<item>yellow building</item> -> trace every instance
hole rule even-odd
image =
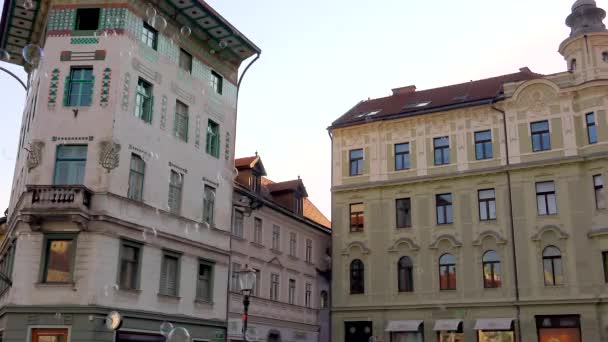
[[[433,89],[419,91],[413,86],[394,89],[391,96],[361,102],[332,123],[332,220],[333,226],[332,341],[364,342],[373,341],[537,341],[544,342],[599,341],[608,339],[608,213],[605,200],[604,179],[608,174],[608,34],[602,22],[606,13],[591,0],[578,0],[566,22],[573,32],[558,48],[567,63],[567,71],[544,76],[523,68],[517,73]]]

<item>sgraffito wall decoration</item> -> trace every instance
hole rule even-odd
[[[129,105],[129,91],[131,78],[130,73],[126,72],[125,74],[123,86],[122,97],[122,101],[121,106],[124,111],[128,111]]]
[[[166,95],[163,95],[161,101],[161,109],[160,128],[165,131],[166,127],[167,115],[167,111],[168,99]]]
[[[49,92],[48,103],[48,108],[50,109],[54,109],[57,101],[57,96],[59,80],[59,72],[60,74],[59,68],[55,68],[51,73]]]
[[[109,94],[111,78],[111,69],[108,67],[106,67],[103,72],[102,77],[102,81],[101,94],[100,105],[105,108],[108,104],[109,100]]]

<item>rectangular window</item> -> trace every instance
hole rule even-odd
[[[364,208],[363,203],[356,203],[354,204],[350,204],[350,232],[362,232],[364,229]]]
[[[191,73],[192,69],[192,55],[182,49],[180,49],[179,62],[179,68],[182,70],[186,72]]]
[[[555,186],[553,181],[549,181],[545,182],[540,182],[536,183],[536,191],[537,201],[538,215],[548,215],[557,214],[556,197],[555,190]]]
[[[411,203],[410,198],[404,198],[400,199],[396,199],[396,228],[404,228],[411,227]]]
[[[83,184],[87,157],[87,145],[58,145],[56,152],[56,156],[53,185],[68,185]]]
[[[68,106],[90,106],[92,101],[93,87],[93,67],[72,67],[65,86],[67,91],[65,105]]]
[[[256,217],[255,219],[254,217],[254,242],[260,244],[262,244],[262,231],[263,223],[262,219]]]
[[[446,135],[446,137],[439,137],[433,139],[434,151],[434,165],[445,165],[450,163],[450,156],[449,139]]]
[[[603,253],[602,251],[602,257],[603,269],[604,273],[605,283],[608,283],[608,251],[604,251]]]
[[[46,235],[44,241],[43,267],[42,282],[47,283],[68,283],[73,281],[72,275],[74,268],[74,258],[76,239],[76,235]]]
[[[0,270],[3,274],[12,279],[13,268],[14,268],[15,244],[13,244],[5,249],[4,252],[0,258]],[[0,282],[0,297],[9,289],[11,285],[6,282]],[[0,338],[0,342],[2,341]]]
[[[305,289],[305,306],[309,308],[311,307],[312,286],[312,284],[306,282]]]
[[[605,198],[605,194],[603,188],[604,187],[603,180],[603,176],[601,175],[594,175],[593,178],[596,207],[598,209],[605,209],[606,207]]]
[[[75,30],[80,30],[85,31],[96,30],[99,28],[100,14],[100,8],[76,8],[76,13]]]
[[[219,124],[218,124],[211,120],[208,120],[208,123],[206,139],[206,153],[218,159],[220,150],[219,141]]]
[[[280,249],[280,227],[276,225],[273,225],[272,238],[272,249],[279,251]]]
[[[240,290],[240,274],[239,274],[241,266],[239,263],[232,263],[231,282],[230,286],[231,290],[235,292],[239,292]]]
[[[186,142],[188,141],[188,120],[189,122],[188,106],[176,99],[176,108],[174,122],[174,136]]]
[[[158,36],[158,32],[151,26],[148,23],[144,22],[143,25],[141,40],[144,44],[145,45],[155,50],[157,49]]]
[[[296,245],[297,247],[296,233],[292,232],[290,232],[290,240],[289,255],[295,257],[296,255]]]
[[[296,283],[297,282],[293,279],[289,279],[289,283],[288,302],[290,304],[295,304]]]
[[[586,120],[588,139],[589,144],[593,144],[597,143],[597,128],[596,126],[594,113],[589,113],[585,116]]]
[[[496,218],[496,210],[495,189],[485,189],[483,190],[479,190],[478,193],[479,217],[480,221],[495,220]]]
[[[152,109],[153,105],[152,86],[151,84],[140,78],[139,78],[137,87],[135,103],[135,116],[147,123],[152,123]]]
[[[210,86],[216,93],[221,95],[223,91],[223,77],[218,74],[217,72],[211,70]]]
[[[549,124],[547,120],[531,123],[532,146],[532,150],[535,152],[540,151],[551,150],[550,137]]]
[[[395,171],[405,170],[410,169],[410,148],[409,143],[403,143],[394,145],[395,163]]]
[[[212,302],[213,288],[213,264],[206,261],[199,260],[199,264],[196,295],[197,299],[208,302]]]
[[[134,242],[126,241],[122,241],[121,245],[120,256],[119,281],[120,288],[133,290],[139,288],[139,276],[141,261],[140,262],[141,257],[142,245]]]
[[[349,151],[349,175],[352,176],[362,175],[364,171],[363,149],[357,149]]]
[[[234,213],[233,232],[232,232],[234,236],[242,238],[244,237],[244,214],[243,212],[239,210],[235,210]]]
[[[446,194],[442,194],[436,195],[436,204],[437,220],[437,224],[441,225],[442,224],[449,224],[453,223],[452,197],[451,192]]]
[[[145,163],[139,155],[135,154],[131,154],[130,168],[128,188],[128,198],[138,201],[143,201],[143,193],[145,170]]]
[[[213,226],[214,222],[214,217],[215,195],[215,188],[208,185],[204,185],[203,213],[203,222],[207,223],[209,226]]]
[[[260,295],[261,283],[261,271],[258,269],[254,269],[256,275],[255,282],[253,290],[253,295],[257,297],[261,296]]]
[[[279,276],[280,275],[272,273],[271,276],[270,296],[270,299],[273,300],[278,301],[279,299]]]
[[[486,130],[474,133],[475,139],[475,148],[476,160],[490,159],[493,157],[492,142],[492,136],[490,130]]]
[[[179,214],[181,209],[182,192],[183,182],[183,175],[171,169],[170,174],[170,179],[168,199],[168,203],[169,211],[174,214]]]
[[[306,262],[311,263],[312,263],[312,240],[310,239],[306,239]]]
[[[171,296],[178,296],[179,292],[180,262],[180,256],[179,254],[167,251],[163,251],[163,256],[161,265],[159,293],[164,295]]]

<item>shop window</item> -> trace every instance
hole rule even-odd
[[[577,315],[558,315],[554,316],[535,316],[538,336],[540,342],[551,342],[555,341],[564,342],[581,342],[580,321],[580,317]]]

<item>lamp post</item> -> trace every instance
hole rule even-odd
[[[244,311],[242,319],[243,319],[243,327],[242,331],[243,337],[243,341],[247,341],[246,334],[247,330],[248,314],[248,310],[250,302],[249,297],[251,294],[254,286],[256,282],[256,274],[255,270],[245,265],[245,269],[239,272],[239,277],[241,292],[243,295],[243,299]]]

